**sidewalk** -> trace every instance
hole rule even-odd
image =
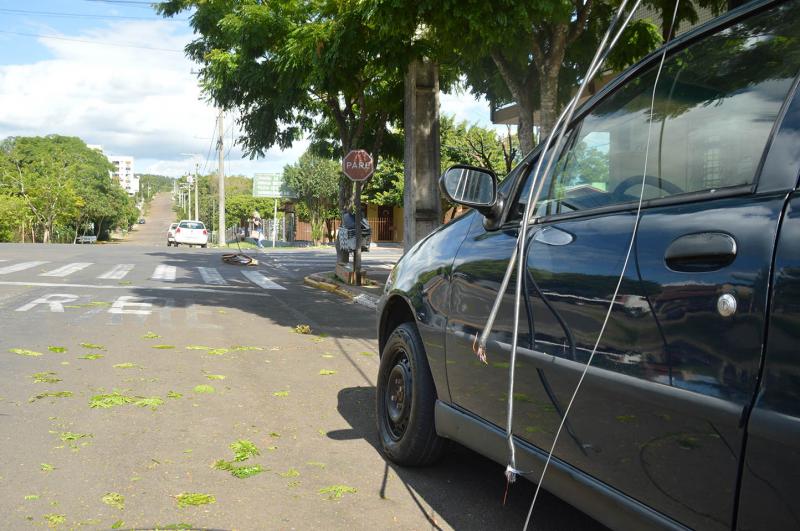
[[[337,294],[354,302],[373,309],[377,308],[377,303],[384,289],[385,283],[388,278],[390,271],[383,269],[368,269],[368,279],[371,285],[365,286],[355,286],[346,284],[337,277],[333,271],[314,273],[305,277],[304,283],[310,286]]]

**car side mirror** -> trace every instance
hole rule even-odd
[[[452,202],[475,209],[488,218],[495,218],[499,215],[497,185],[497,177],[495,173],[486,169],[463,165],[454,165],[446,170],[440,178],[440,187],[444,195]]]

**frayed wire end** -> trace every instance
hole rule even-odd
[[[479,341],[479,337],[477,334],[473,343],[473,350],[481,362],[488,366],[486,346]]]
[[[518,475],[520,475],[520,471],[516,469],[510,465],[508,465],[505,471],[505,475],[508,483],[514,483]]]

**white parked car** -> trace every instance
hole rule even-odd
[[[173,223],[169,226],[167,236],[167,246],[170,246],[175,244],[175,231],[179,224],[180,223]]]
[[[181,220],[175,230],[174,244],[176,247],[182,244],[191,246],[198,245],[204,248],[208,245],[208,232],[202,222],[193,220]]]

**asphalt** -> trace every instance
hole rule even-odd
[[[221,250],[168,248],[158,239],[158,246],[128,242],[118,245],[0,245],[0,527],[13,530],[36,527],[150,529],[182,524],[201,529],[451,529],[521,528],[534,488],[522,480],[512,487],[506,507],[501,504],[505,487],[502,467],[454,444],[439,465],[422,469],[404,469],[388,463],[378,449],[374,410],[374,386],[378,365],[373,310],[303,284],[306,275],[333,266],[333,249],[263,251],[259,267],[247,269],[222,263]],[[536,529],[592,529],[600,526],[568,505],[546,494],[537,504]],[[233,466],[262,466],[262,472],[243,480],[213,466],[220,460],[233,461],[232,442],[250,440],[261,453]],[[366,258],[373,268],[388,270],[399,255],[400,249],[377,249]],[[215,503],[180,508],[181,493],[209,494]],[[101,396],[117,392],[131,402],[107,408],[91,407]],[[112,492],[125,498],[122,510],[103,501]],[[154,207],[146,225],[167,228]]]

